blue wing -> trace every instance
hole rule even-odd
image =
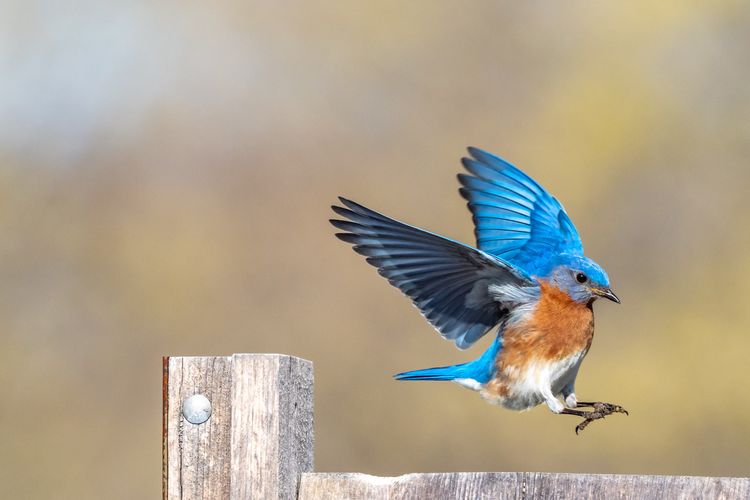
[[[458,178],[463,187],[459,191],[467,201],[473,216],[478,249],[518,266],[531,275],[545,276],[549,271],[550,260],[560,254],[583,255],[583,246],[578,232],[560,203],[541,186],[523,172],[501,158],[471,146],[468,150],[472,158],[463,158],[462,163],[471,175],[459,173]]]
[[[338,238],[353,245],[356,252],[367,257],[367,262],[376,267],[378,272],[409,297],[430,323],[447,339],[454,341],[457,347],[465,350],[505,317],[507,309],[496,297],[490,296],[489,285],[536,286],[535,282],[521,271],[490,255],[465,245],[389,218],[354,202],[339,197],[345,207],[333,206],[335,213],[349,220],[331,220],[332,225],[346,232],[336,234]]]

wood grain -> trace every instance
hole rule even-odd
[[[229,498],[231,399],[231,357],[171,357],[168,362],[166,420],[166,485],[165,497],[169,499]],[[194,394],[204,394],[212,404],[212,413],[208,421],[200,425],[192,425],[182,417],[182,401]]]
[[[197,499],[296,498],[301,473],[313,469],[313,395],[312,362],[289,356],[274,354],[236,354],[230,357],[173,357],[165,359],[163,465],[164,498]],[[192,394],[203,394],[212,402],[212,416],[203,424],[193,425],[182,417],[182,402]]]
[[[313,391],[312,363],[288,356],[274,355],[252,355],[240,354],[234,356],[234,382],[232,392],[233,407],[232,418],[232,455],[231,499],[260,498],[295,498],[301,473],[313,470]]]
[[[644,476],[542,473],[456,473],[410,474],[398,477],[384,478],[360,474],[332,473],[307,473],[302,476],[299,499],[306,500],[335,498],[340,499],[378,499],[399,500],[432,498],[471,499],[579,499],[714,499],[724,499],[729,500],[750,498],[750,479],[679,476]]]

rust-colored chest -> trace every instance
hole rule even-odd
[[[516,409],[522,409],[534,406],[544,399],[543,392],[544,386],[555,392],[575,378],[577,367],[591,346],[594,329],[593,310],[587,305],[577,303],[561,290],[542,281],[540,299],[529,319],[523,323],[507,327],[503,335],[503,344],[496,361],[496,376],[484,387],[483,396],[489,400]]]
[[[582,351],[587,352],[593,339],[594,327],[593,311],[589,305],[578,303],[562,290],[542,281],[540,300],[529,320],[522,324],[509,327],[504,334],[501,356],[516,357],[523,357],[529,360],[559,360]],[[520,364],[513,361],[512,365],[518,366]]]

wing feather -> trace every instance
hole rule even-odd
[[[335,235],[353,246],[354,251],[364,256],[367,262],[378,269],[378,273],[408,296],[429,322],[447,339],[451,340],[461,349],[467,348],[503,319],[508,309],[488,292],[490,285],[505,285],[521,287],[536,287],[536,282],[525,272],[494,256],[463,244],[397,221],[347,199],[339,198],[343,206],[332,207],[335,213],[344,218],[331,220],[332,225],[345,232]],[[526,234],[527,230],[520,218],[521,224],[514,229],[519,234]],[[523,196],[509,193],[510,200],[520,200]],[[527,215],[529,210],[520,210]]]
[[[463,158],[462,162],[469,174],[459,174],[458,179],[462,186],[458,191],[467,201],[474,220],[477,245],[480,250],[502,259],[522,269],[530,275],[544,275],[550,271],[549,264],[553,258],[562,253],[583,256],[583,247],[579,234],[561,204],[538,183],[521,171],[501,158],[471,146],[468,150],[472,158]]]

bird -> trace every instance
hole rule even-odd
[[[460,159],[467,173],[458,173],[459,191],[471,212],[475,230],[476,248],[391,218],[344,197],[331,210],[341,218],[329,220],[339,231],[335,236],[347,243],[394,286],[406,295],[442,337],[464,351],[497,326],[495,339],[481,356],[467,363],[409,371],[393,375],[399,381],[451,381],[479,393],[486,402],[512,410],[525,411],[544,403],[553,413],[583,418],[575,427],[576,435],[594,421],[615,413],[629,414],[621,405],[596,401],[578,401],[574,387],[579,369],[591,346],[594,334],[593,303],[601,297],[620,304],[604,269],[584,253],[581,237],[561,203],[536,181],[503,158],[478,148],[468,147],[468,156]]]

